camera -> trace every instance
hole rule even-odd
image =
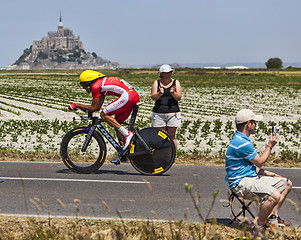
[[[275,136],[277,132],[280,128],[276,126],[273,126],[272,129],[272,135]]]

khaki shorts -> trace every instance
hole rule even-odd
[[[152,126],[155,127],[180,127],[181,125],[181,114],[180,112],[172,113],[154,113],[153,111],[152,118]]]
[[[254,200],[259,197],[260,201],[263,202],[267,199],[268,196],[272,194],[275,190],[277,190],[281,193],[283,192],[286,187],[288,182],[287,178],[278,177],[274,177],[258,175],[259,176],[253,177],[244,177],[237,186],[232,189],[232,191],[236,193],[237,195],[242,197],[246,199]]]

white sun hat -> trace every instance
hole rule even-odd
[[[238,124],[244,123],[251,120],[257,121],[261,121],[263,118],[263,116],[261,115],[257,115],[253,113],[254,112],[249,109],[243,109],[239,111],[235,117],[235,123]]]
[[[173,70],[169,65],[165,64],[164,64],[160,67],[159,72],[162,73],[172,72]]]

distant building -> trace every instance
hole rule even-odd
[[[48,53],[48,54],[54,51],[56,51],[60,49],[66,51],[75,49],[77,46],[79,49],[83,49],[83,45],[81,41],[79,36],[75,36],[72,31],[68,28],[64,28],[63,25],[62,21],[62,17],[60,16],[58,28],[58,30],[49,32],[47,37],[43,37],[42,40],[34,41],[33,40],[32,51],[30,58],[31,61],[35,61],[38,56],[40,52]]]
[[[57,31],[49,31],[47,35],[40,40],[35,40],[31,46],[23,51],[23,53],[14,64],[6,66],[7,70],[20,69],[24,70],[29,69],[103,69],[107,68],[112,69],[119,68],[120,64],[117,62],[112,62],[102,58],[93,53],[86,52],[83,48],[83,44],[79,36],[75,36],[70,28],[64,28],[61,15],[60,15],[58,27]]]

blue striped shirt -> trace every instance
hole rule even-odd
[[[257,176],[256,167],[251,161],[257,154],[257,153],[249,137],[242,133],[243,132],[236,131],[228,146],[225,159],[226,159],[226,170],[227,174],[226,178],[228,181],[230,189],[234,188],[244,177],[252,177]]]

